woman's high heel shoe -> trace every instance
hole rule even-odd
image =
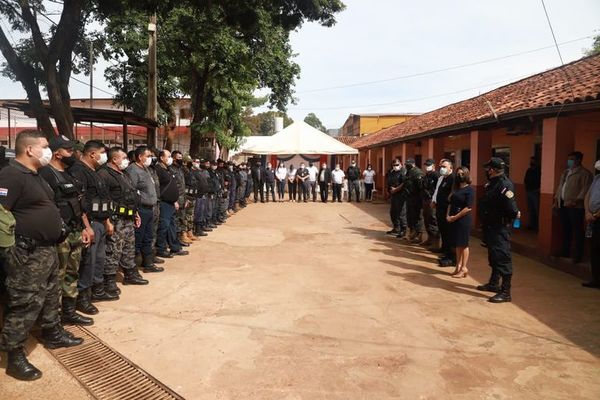
[[[468,275],[468,269],[464,268],[462,269],[456,273],[452,275],[452,278],[466,278]]]

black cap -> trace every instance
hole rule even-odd
[[[483,165],[486,168],[492,168],[498,170],[503,170],[506,166],[504,161],[500,158],[496,157],[492,157],[490,160]]]
[[[217,158],[217,163],[224,163],[224,160],[220,158],[218,160]]]
[[[428,166],[435,165],[435,161],[432,159],[427,159],[424,163],[425,166]]]
[[[211,160],[210,163],[212,165],[217,165],[217,161],[213,160]]]
[[[49,146],[52,151],[55,151],[62,148],[63,149],[71,149],[75,146],[76,142],[69,139],[65,136],[63,135],[59,135],[57,136],[52,138],[49,143]]]
[[[415,160],[412,158],[406,158],[408,159],[404,162],[407,164],[411,164],[413,165],[415,164]]]

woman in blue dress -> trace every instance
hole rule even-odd
[[[450,196],[450,205],[448,209],[447,218],[454,240],[456,248],[456,268],[452,275],[455,278],[464,278],[468,276],[468,270],[467,265],[469,257],[469,240],[472,222],[472,207],[474,202],[475,194],[473,187],[471,185],[470,173],[468,168],[460,166],[455,172],[455,178],[453,190]]]

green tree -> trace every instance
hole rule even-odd
[[[319,118],[313,113],[310,113],[305,117],[304,122],[319,130],[323,132],[327,132],[327,128],[323,125]]]
[[[587,56],[591,56],[595,55],[600,54],[600,35],[594,36],[594,40],[591,48],[585,51],[585,55]]]
[[[258,136],[272,135],[275,133],[274,124],[276,117],[284,117],[284,128],[290,125],[293,121],[286,113],[275,111],[269,111],[253,115],[250,108],[250,113],[244,116],[244,120],[249,129],[250,129],[251,135],[260,135]]]

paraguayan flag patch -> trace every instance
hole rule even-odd
[[[0,188],[0,196],[2,196],[6,197],[8,194],[8,189],[6,188]]]

